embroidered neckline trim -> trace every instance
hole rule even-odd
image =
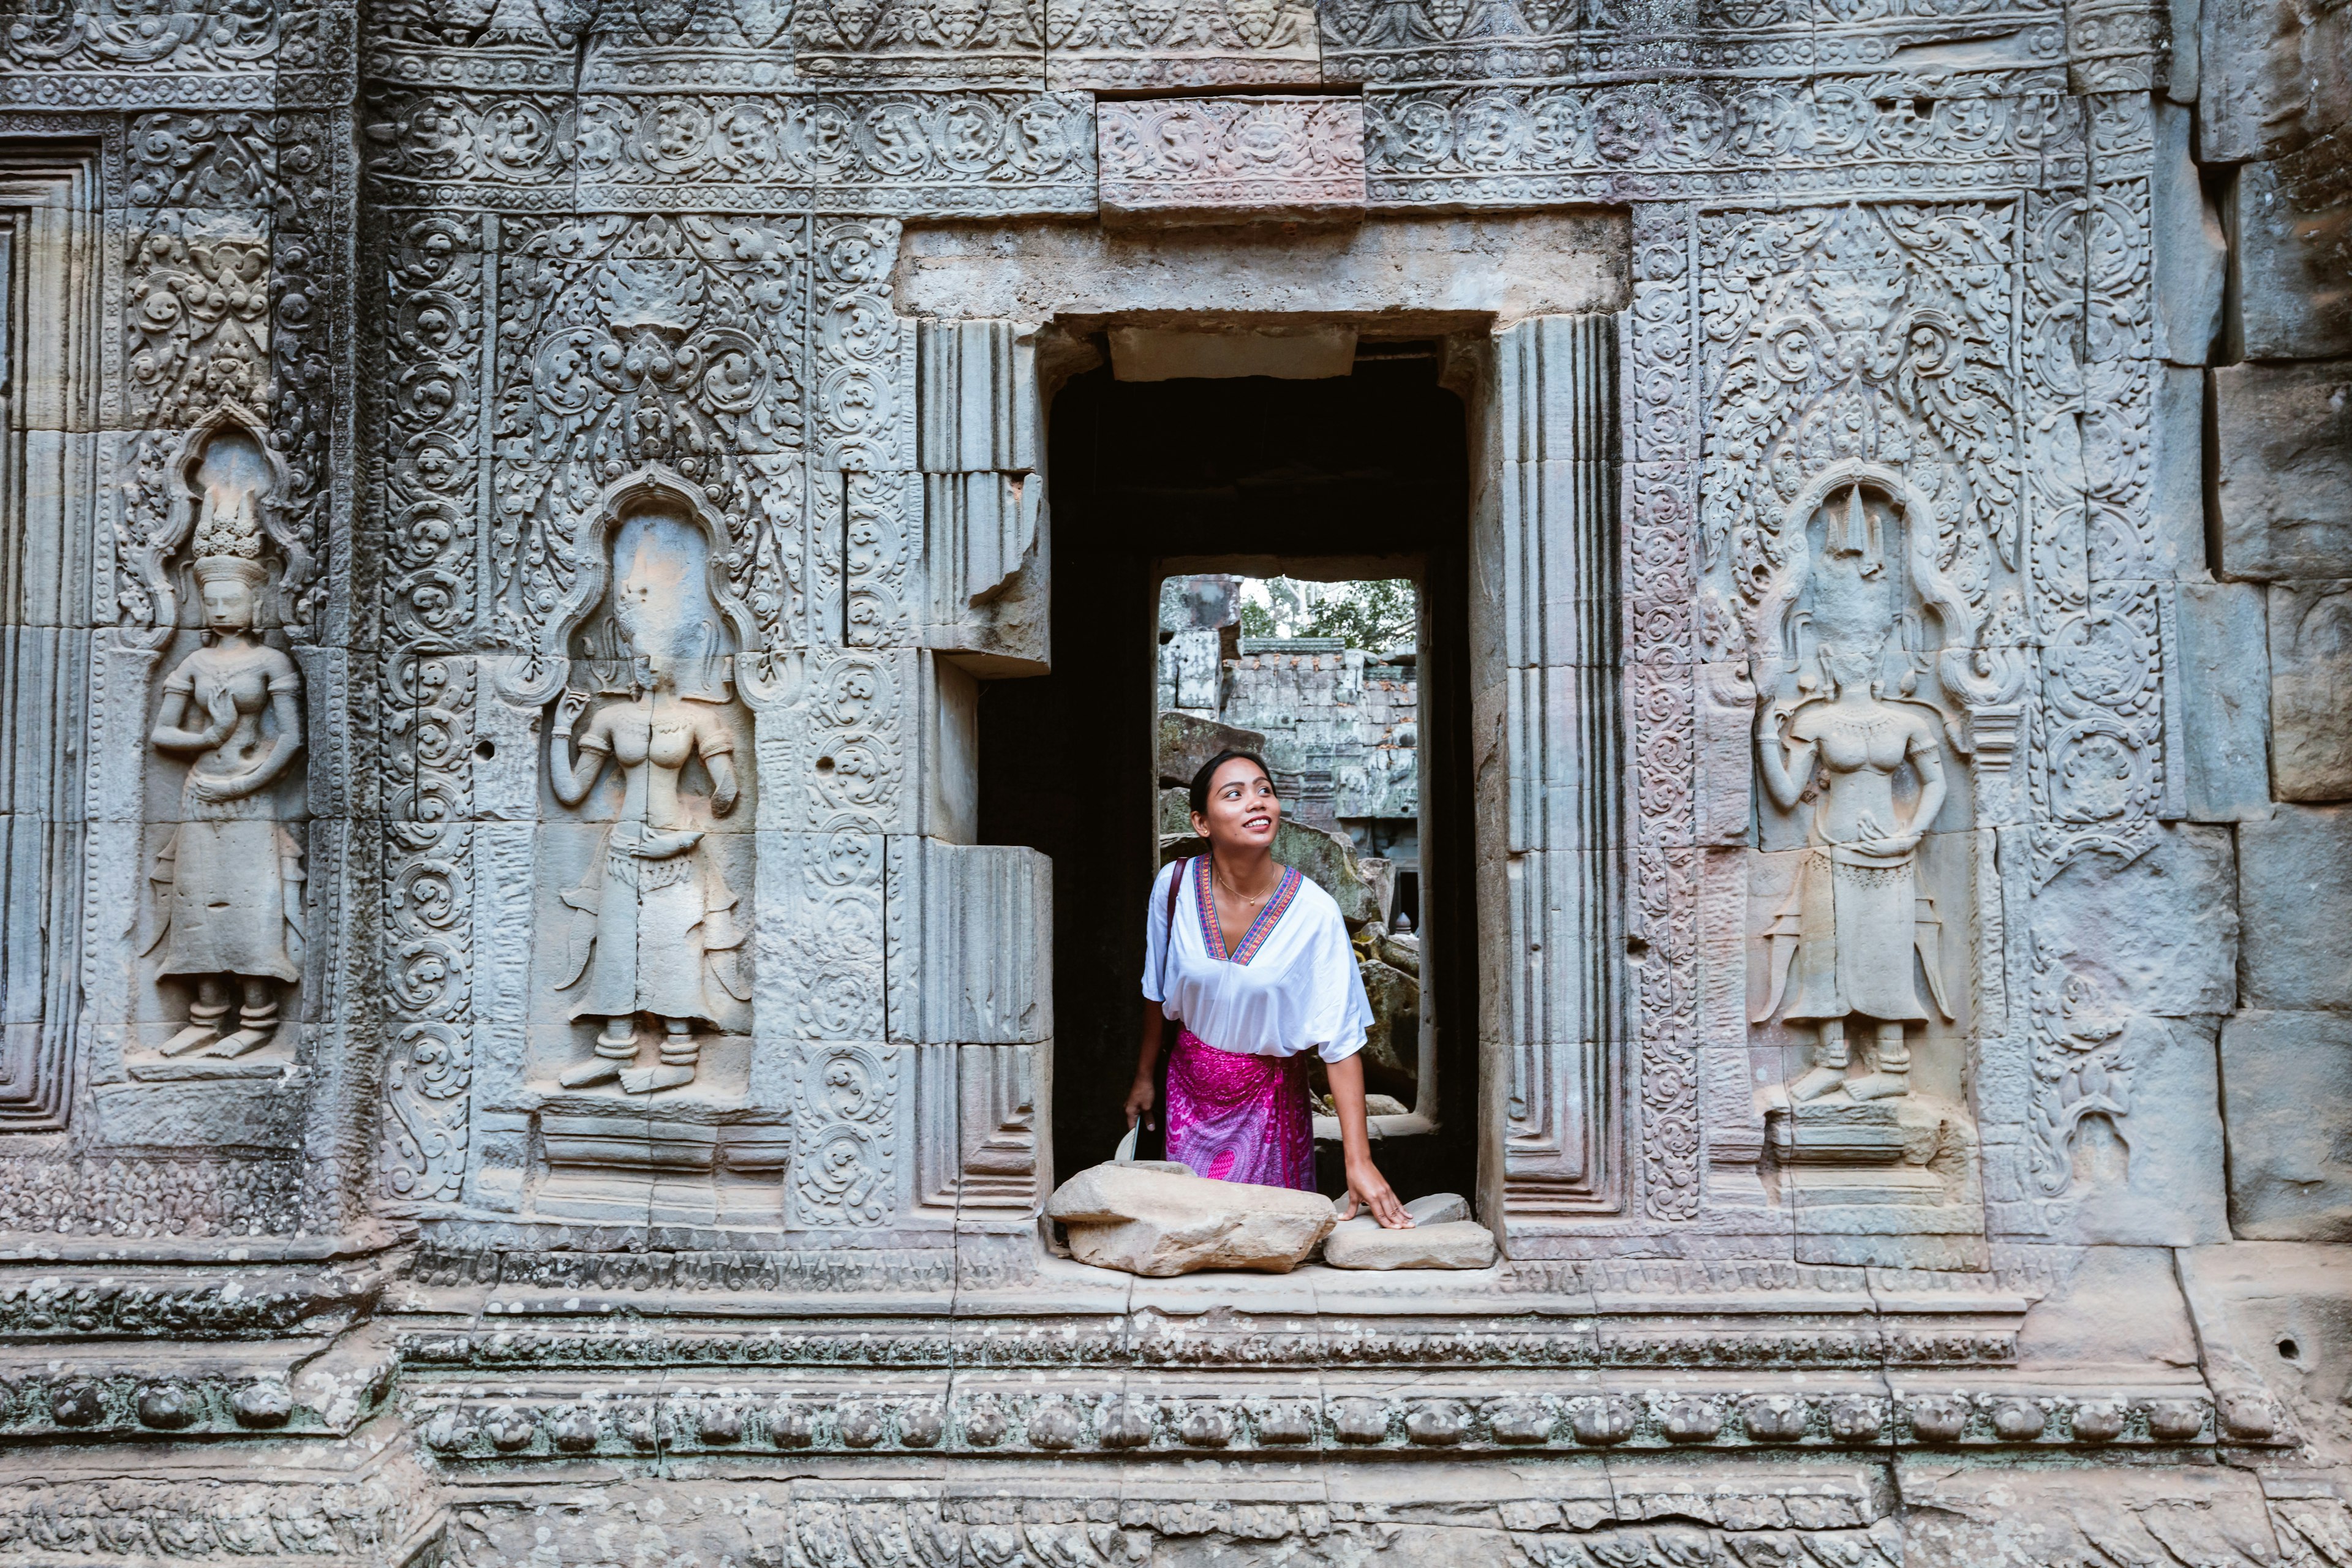
[[[1195,898],[1204,946],[1212,959],[1247,965],[1270,936],[1280,918],[1293,900],[1304,876],[1295,868],[1287,868],[1279,887],[1258,913],[1237,947],[1229,952],[1225,950],[1222,930],[1216,916],[1213,888],[1206,857],[1201,857],[1193,877]]]

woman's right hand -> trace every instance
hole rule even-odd
[[[1139,1075],[1131,1087],[1124,1105],[1127,1123],[1130,1128],[1155,1105],[1157,1098],[1157,1086],[1152,1078]]]

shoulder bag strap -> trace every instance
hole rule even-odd
[[[1191,857],[1178,863],[1171,879],[1167,900],[1160,976],[1163,998],[1167,992],[1166,979],[1168,965],[1173,942],[1173,923],[1179,893],[1192,863]]]

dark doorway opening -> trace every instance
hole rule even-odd
[[[1229,571],[1326,579],[1413,576],[1421,588],[1419,748],[1424,830],[1415,896],[1437,1091],[1433,1129],[1377,1142],[1375,1157],[1402,1194],[1475,1191],[1476,983],[1469,733],[1468,486],[1465,408],[1439,382],[1435,346],[1379,344],[1344,379],[1118,381],[1103,367],[1071,380],[1054,398],[1049,437],[1052,674],[990,683],[981,697],[979,826],[983,841],[1034,847],[1054,859],[1055,1025],[1053,1126],[1057,1177],[1109,1157],[1125,1126],[1120,1106],[1132,1075],[1140,1024],[1145,909],[1158,857],[1156,722],[1160,582],[1173,573]],[[1318,1152],[1325,1192],[1342,1191],[1335,1148]]]

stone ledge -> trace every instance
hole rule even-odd
[[[2117,1451],[2288,1443],[2275,1412],[2252,1401],[2216,1405],[2201,1385],[2076,1387],[2028,1380],[1989,1380],[1890,1394],[1866,1375],[1800,1386],[1785,1377],[1688,1379],[1670,1385],[1562,1384],[1522,1371],[1402,1392],[1330,1373],[1303,1399],[1297,1381],[1220,1376],[1213,1385],[1152,1387],[1082,1377],[1045,1389],[1007,1373],[900,1374],[843,1388],[799,1379],[730,1380],[653,1396],[614,1395],[606,1384],[573,1378],[488,1398],[424,1386],[413,1391],[410,1413],[428,1448],[449,1459],[510,1459],[801,1451],[1036,1454],[1188,1451],[1282,1457],[1439,1451],[1456,1454],[1748,1448]]]

